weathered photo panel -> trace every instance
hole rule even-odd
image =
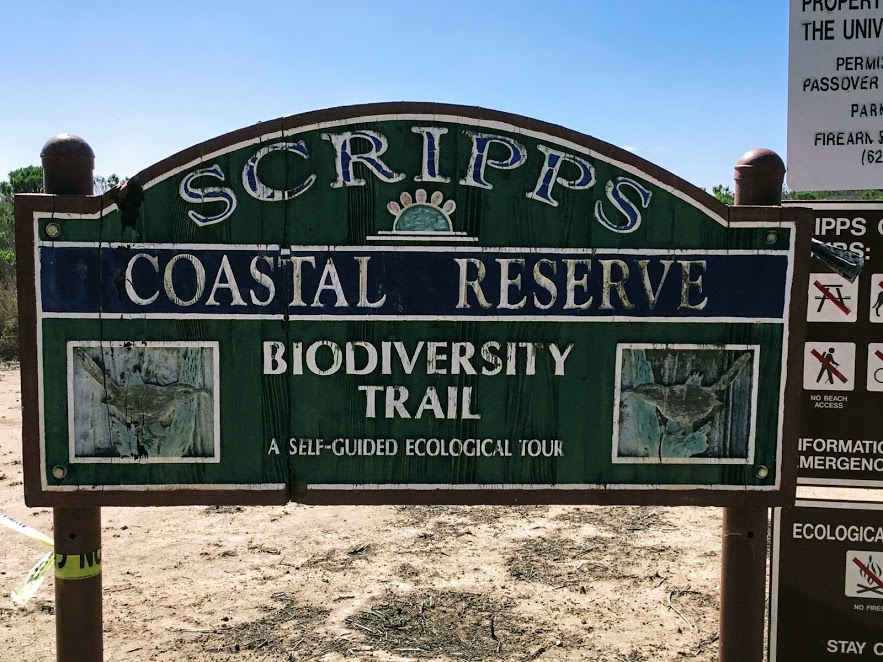
[[[615,409],[613,459],[614,463],[719,463],[750,464],[754,459],[756,425],[759,346],[742,346],[623,344],[617,347],[617,405]]]
[[[210,342],[94,341],[72,341],[68,343],[68,394],[70,461],[74,463],[129,462],[165,463],[220,462],[220,428],[218,344]]]

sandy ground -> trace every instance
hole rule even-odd
[[[103,508],[104,630],[105,660],[220,661],[357,660],[581,660],[625,662],[717,659],[721,511],[717,509],[636,507],[310,507],[292,504],[282,507]],[[23,608],[13,604],[8,595],[46,548],[12,531],[0,528],[0,648],[2,659],[23,662],[55,659],[53,578]],[[52,522],[50,509],[26,509],[22,492],[19,372],[0,368],[0,510],[50,535]]]

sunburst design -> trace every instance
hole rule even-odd
[[[393,232],[413,233],[418,232],[453,232],[453,227],[450,216],[456,209],[456,203],[452,200],[444,201],[444,195],[439,191],[435,191],[427,200],[427,191],[421,188],[416,190],[413,198],[409,192],[403,192],[399,197],[400,202],[390,201],[386,207],[395,218],[393,226]]]

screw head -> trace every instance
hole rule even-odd
[[[757,468],[756,474],[758,478],[763,479],[767,478],[770,472],[769,468],[762,465]]]
[[[50,223],[46,225],[45,230],[46,234],[51,238],[57,238],[61,234],[61,230],[60,226],[56,223]]]
[[[779,240],[779,235],[777,231],[773,230],[767,232],[765,239],[767,244],[774,244]]]
[[[52,474],[55,479],[61,480],[66,477],[67,473],[67,468],[61,465],[57,465],[52,468]]]

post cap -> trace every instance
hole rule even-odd
[[[774,151],[764,148],[756,148],[747,152],[736,162],[734,171],[735,189],[735,205],[781,205],[782,188],[786,168],[782,158]]]
[[[47,141],[43,147],[40,154],[41,158],[75,158],[90,159],[94,161],[94,152],[87,142],[82,138],[76,135],[68,133],[60,133]]]
[[[747,152],[736,162],[735,169],[737,173],[745,171],[749,168],[758,168],[773,173],[781,172],[783,175],[785,171],[785,165],[781,157],[775,152],[769,149],[763,148],[756,148]]]
[[[40,152],[44,176],[44,191],[51,194],[84,195],[93,194],[94,151],[82,137],[67,133],[61,133],[47,141]]]

